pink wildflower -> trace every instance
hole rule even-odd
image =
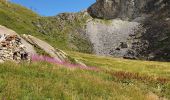
[[[58,61],[57,59],[51,57],[39,55],[31,55],[31,60],[35,62],[42,61],[51,63],[56,64],[63,65],[70,68],[79,68],[85,70],[93,70],[97,71],[98,69],[95,67],[90,67],[76,64],[70,64],[72,63]]]

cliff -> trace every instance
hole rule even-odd
[[[170,1],[168,0],[97,0],[97,2],[90,7],[88,9],[89,14],[94,18],[92,19],[105,20],[110,21],[111,24],[102,23],[98,21],[97,22],[93,20],[87,24],[92,23],[91,25],[95,30],[88,29],[88,26],[87,28],[88,32],[86,33],[90,33],[89,37],[96,35],[94,36],[96,37],[101,37],[97,39],[97,40],[93,41],[95,39],[91,39],[92,42],[94,42],[94,50],[96,46],[97,47],[100,48],[101,53],[96,52],[97,54],[102,55],[106,55],[115,56],[133,59],[157,60],[162,61],[170,61],[170,49],[169,45],[170,41]],[[98,39],[100,45],[96,45],[97,41]]]
[[[169,7],[170,1],[168,0],[97,0],[97,2],[90,7],[89,6],[88,12],[94,17],[108,19],[120,18],[125,19],[134,19],[138,17],[145,17],[150,16],[150,15],[155,13],[160,10],[166,8],[168,5]]]

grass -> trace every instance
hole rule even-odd
[[[82,52],[91,53],[91,44],[84,38],[85,37],[80,35],[81,31],[78,30],[84,29],[83,28],[88,17],[86,16],[83,17],[83,13],[79,13],[75,14],[75,18],[72,19],[72,21],[59,19],[58,18],[57,16],[53,17],[43,17],[37,14],[29,9],[23,7],[17,4],[12,3],[8,2],[4,2],[4,0],[0,0],[0,25],[6,26],[6,27],[11,29],[15,31],[19,34],[29,34],[37,37],[49,43],[53,46],[60,49],[65,50],[69,50],[78,51]],[[77,42],[80,44],[82,45],[78,45]],[[90,49],[85,49],[88,48]]]
[[[169,63],[153,62],[140,61],[126,60],[115,58],[108,58],[91,55],[74,52],[69,52],[73,56],[81,60],[85,61],[88,66],[95,66],[101,70],[88,70],[76,68],[71,68],[66,66],[60,65],[56,65],[43,62],[33,62],[30,64],[24,63],[16,64],[9,62],[0,65],[0,98],[5,99],[29,99],[38,100],[47,99],[51,100],[56,99],[68,100],[72,99],[91,100],[97,99],[101,100],[105,99],[116,100],[151,100],[148,97],[150,92],[160,97],[170,98],[170,84],[169,79],[170,71],[170,67]]]
[[[33,100],[42,99],[85,99],[83,100],[90,99],[111,99],[116,98],[114,99],[127,98],[131,98],[135,99],[137,95],[140,99],[144,98],[142,91],[137,91],[141,89],[130,86],[122,87],[121,84],[113,82],[110,76],[104,73],[100,73],[75,69],[68,69],[48,64],[33,63],[35,64],[27,65],[22,65],[18,66],[18,65],[5,64],[1,65],[0,70],[0,82],[1,80],[0,89],[0,97],[3,99],[35,99]],[[133,96],[132,96],[131,92],[134,92]]]
[[[93,55],[85,54],[74,52],[67,52],[73,57],[74,57],[79,60],[84,62],[89,66],[97,66],[106,72],[117,78],[121,83],[130,84],[138,84],[139,87],[145,90],[154,92],[155,93],[160,96],[165,96],[169,98],[170,96],[170,89],[169,85],[170,77],[170,63],[166,62],[157,62],[145,61],[127,60],[119,58],[115,58],[103,57]]]
[[[100,20],[102,19],[94,19],[94,23],[95,22],[107,25],[111,25],[112,23],[112,21],[110,20],[104,19]]]
[[[120,71],[125,70],[131,72],[136,72],[145,74],[149,74],[155,76],[163,76],[170,77],[170,63],[166,62],[156,62],[148,61],[132,60],[127,60],[119,58],[103,57],[89,54],[85,54],[76,52],[72,52],[68,51],[67,53],[71,55],[70,56],[77,58],[79,60],[84,61],[87,65],[92,66],[97,66],[101,68],[105,68],[103,69],[107,70]]]

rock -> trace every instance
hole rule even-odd
[[[1,48],[0,53],[1,56],[0,57],[1,62],[7,61],[9,60],[19,62],[22,60],[26,60],[29,61],[28,54],[28,53],[25,48],[24,44],[21,43],[21,39],[16,35],[5,35],[3,34],[4,37],[1,38],[2,41],[0,43],[1,47],[2,47],[4,48]],[[27,56],[22,56],[26,54],[27,54]]]
[[[133,34],[135,34],[136,30],[138,30],[140,23],[134,22],[125,21],[118,19],[111,20],[104,22],[103,20],[99,20],[99,18],[97,21],[95,20],[88,21],[87,25],[86,26],[86,33],[88,36],[90,40],[93,45],[93,48],[95,52],[95,54],[100,55],[106,56],[110,56],[123,57],[131,46],[132,45],[128,45],[128,41],[129,42],[132,40],[128,40],[130,36],[128,35]]]
[[[164,8],[170,4],[170,1],[168,0],[97,0],[97,2],[90,7],[88,9],[89,14],[94,17],[107,19],[111,19],[120,18],[129,20],[130,19],[134,19],[142,16],[143,17],[149,15],[153,12],[156,12]]]
[[[25,35],[25,33],[22,37],[28,42],[36,47],[40,48],[41,49],[51,56],[52,57],[61,62],[68,62],[78,64],[84,66],[85,66],[85,64],[71,57],[61,50],[53,47],[49,44],[46,42],[39,39],[35,37],[30,35]]]
[[[169,36],[170,30],[170,22],[169,18],[170,14],[170,0],[97,0],[95,4],[94,4],[88,8],[88,13],[94,18],[88,22],[87,23],[86,33],[89,34],[90,40],[94,47],[95,53],[99,55],[129,58],[132,59],[155,60],[162,61],[170,61],[170,34]],[[99,24],[99,22],[93,21],[97,19],[99,19],[107,22],[115,20],[120,20],[123,22],[128,21],[129,24],[120,24],[122,22],[116,23],[118,22],[111,22],[115,24],[119,24],[119,28],[111,24],[105,23]],[[137,24],[136,24],[135,28],[132,27],[133,25],[129,23],[139,23]],[[131,32],[127,31],[129,30],[134,30]],[[119,43],[123,42],[123,44]],[[117,32],[114,31],[117,30]],[[122,27],[125,26],[127,27]]]
[[[36,51],[32,45],[22,38],[21,37],[21,42],[24,44],[26,52],[30,53],[31,54],[36,54]]]
[[[33,45],[40,48],[50,55],[52,57],[53,57],[59,61],[61,61],[61,62],[65,59],[63,58],[59,58],[61,57],[59,53],[58,55],[58,52],[56,52],[55,48],[52,47],[52,46],[45,42],[35,37],[30,35],[25,35],[24,33],[23,38],[29,42]]]
[[[56,16],[58,17],[58,18],[62,20],[67,20],[71,21],[75,19],[76,15],[75,17],[75,13],[62,13]]]
[[[128,48],[128,44],[125,42],[121,42],[120,47],[123,48]]]
[[[0,25],[0,58],[1,62],[8,61],[8,60],[12,61],[19,62],[23,60],[27,60],[28,61],[30,60],[29,55],[34,54],[36,54],[36,52],[32,46],[33,45],[31,45],[20,37],[16,32],[5,27]]]
[[[20,40],[22,44],[23,43],[25,46],[27,52],[29,53],[36,54],[36,50],[35,52],[34,47],[27,42],[22,38],[14,31],[10,29],[0,25],[0,36],[2,36],[2,38],[0,38],[0,40],[4,38],[4,35],[9,35],[13,36],[12,35],[16,36],[20,39],[19,42]],[[17,41],[18,41],[19,40],[17,40]]]

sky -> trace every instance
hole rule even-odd
[[[43,16],[54,16],[60,13],[67,12],[77,12],[83,10],[87,8],[95,2],[97,0],[10,0],[10,1],[21,5],[31,9],[39,14]]]

